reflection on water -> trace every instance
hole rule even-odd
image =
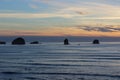
[[[0,80],[120,80],[120,42],[110,42],[102,43],[99,45],[94,45],[88,42],[87,43],[81,42],[82,43],[74,42],[70,44],[72,45],[64,45],[61,43],[45,43],[37,45],[32,45],[28,44],[23,46],[4,45],[0,46]]]

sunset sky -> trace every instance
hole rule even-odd
[[[0,36],[46,36],[101,36],[116,37],[120,37],[120,0],[0,0]]]

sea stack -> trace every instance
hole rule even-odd
[[[6,44],[6,42],[2,41],[0,41],[0,44]]]
[[[97,39],[96,38],[93,42],[93,44],[100,44],[99,40]]]
[[[65,39],[64,41],[64,45],[69,45],[69,43],[68,39]]]
[[[19,37],[20,38],[17,38],[12,41],[12,45],[25,45],[25,40],[23,38]]]
[[[33,41],[35,42],[31,42],[30,44],[39,44],[39,42],[37,41]]]

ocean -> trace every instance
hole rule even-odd
[[[90,42],[71,42],[70,45],[63,45],[63,43],[61,42],[43,42],[42,44],[38,44],[14,45],[8,44],[4,45],[0,45],[0,80],[120,80],[120,42],[102,42],[99,44],[93,44]]]

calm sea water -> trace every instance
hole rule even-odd
[[[0,80],[120,80],[120,42],[101,42],[101,44],[95,45],[90,42],[74,42],[70,44],[72,45],[63,45],[63,43],[44,43],[36,45],[31,45],[29,44],[21,46],[14,45],[14,46],[9,44],[5,45],[0,45]]]

